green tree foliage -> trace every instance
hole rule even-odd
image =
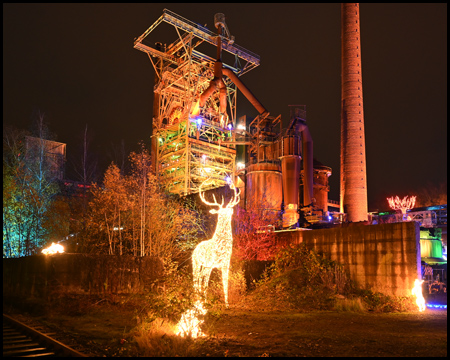
[[[93,252],[122,255],[147,256],[158,256],[164,259],[172,259],[178,256],[183,250],[192,249],[195,245],[201,228],[198,214],[193,204],[164,192],[157,183],[156,178],[150,171],[150,155],[143,145],[140,152],[132,152],[129,157],[131,165],[131,175],[123,175],[114,163],[110,165],[104,176],[103,186],[94,185],[92,191],[93,198],[89,205],[88,217],[89,247],[88,251]]]
[[[48,242],[55,242],[55,240],[59,240],[65,238],[70,232],[70,218],[71,210],[68,201],[64,197],[60,196],[54,196],[50,203],[43,221],[42,225],[46,232],[46,238]]]
[[[55,197],[59,190],[46,151],[46,140],[49,136],[48,128],[45,123],[43,114],[38,114],[35,124],[38,137],[31,137],[27,131],[17,129],[10,126],[4,126],[3,131],[3,257],[16,257],[34,254],[48,242],[55,233],[54,228],[50,230],[50,225],[62,224],[61,219],[55,220],[57,216],[55,212],[62,208],[53,204]]]

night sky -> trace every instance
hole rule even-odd
[[[133,48],[133,41],[161,16],[164,7],[215,32],[213,21],[214,13],[224,13],[228,27],[237,44],[261,56],[261,65],[240,78],[272,115],[282,114],[285,124],[289,116],[288,105],[306,105],[308,123],[314,142],[314,157],[332,169],[330,199],[339,200],[340,112],[340,4],[167,4],[3,4],[3,122],[28,129],[33,111],[38,109],[45,113],[51,129],[58,135],[57,141],[67,143],[67,156],[75,149],[86,123],[94,134],[93,144],[104,168],[110,161],[111,144],[119,144],[122,138],[129,149],[136,149],[139,140],[150,141],[154,69],[146,54]],[[447,180],[447,4],[360,4],[363,94],[365,122],[369,212],[387,206],[386,195],[412,195],[421,187],[439,184]],[[238,97],[237,115],[257,116],[257,112],[240,93]],[[178,37],[174,28],[166,24],[164,38],[150,38],[155,42],[172,42]]]

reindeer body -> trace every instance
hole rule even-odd
[[[209,205],[219,206],[219,210],[210,210],[211,213],[218,213],[218,218],[215,233],[211,239],[200,242],[196,247],[192,255],[192,259],[194,280],[194,285],[200,292],[206,292],[210,276],[213,269],[217,268],[221,270],[225,302],[228,307],[228,278],[233,240],[232,235],[231,222],[233,211],[232,207],[239,202],[239,194],[236,194],[236,189],[233,184],[229,186],[235,191],[235,196],[224,209],[223,204],[223,200],[221,205],[216,202],[212,203],[206,201],[200,190],[200,195],[203,201]]]

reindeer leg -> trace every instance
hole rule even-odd
[[[206,295],[206,291],[208,287],[210,277],[212,270],[212,268],[205,268],[205,272],[204,281],[205,279],[204,286],[204,295]]]
[[[199,272],[200,270],[200,266],[198,262],[195,257],[192,257],[193,275],[193,280],[194,288],[200,291],[200,285],[201,277]]]
[[[228,280],[229,270],[229,266],[226,266],[222,267],[222,278],[224,293],[224,297],[226,306],[228,309]]]

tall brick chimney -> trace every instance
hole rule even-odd
[[[340,158],[341,162],[340,177],[340,211],[347,213],[347,220],[353,222],[368,220],[367,189],[365,145],[363,103],[361,65],[360,28],[359,19],[359,3],[342,3],[341,8],[341,127],[341,153]]]

